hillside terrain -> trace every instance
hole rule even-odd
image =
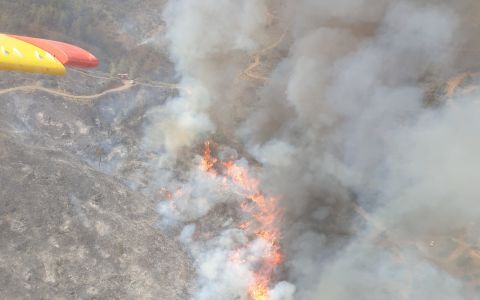
[[[0,27],[2,32],[29,35],[60,40],[77,44],[94,52],[101,62],[100,70],[113,73],[129,73],[133,77],[151,78],[156,75],[165,75],[165,69],[169,67],[168,60],[165,55],[164,46],[159,37],[164,27],[161,18],[161,13],[165,0],[135,1],[72,1],[68,0],[12,1],[1,0],[0,4],[3,10],[0,16]]]
[[[186,299],[188,292],[187,286],[192,274],[189,258],[181,246],[158,230],[155,203],[131,188],[128,178],[131,167],[138,159],[138,146],[146,110],[150,107],[161,104],[175,91],[170,88],[150,86],[117,78],[117,73],[128,73],[128,77],[144,82],[172,80],[172,66],[166,55],[165,47],[157,35],[162,31],[161,10],[165,0],[137,1],[104,1],[30,0],[12,1],[0,0],[0,32],[5,32],[61,40],[85,47],[99,57],[101,64],[98,69],[84,73],[71,69],[64,78],[54,78],[38,75],[3,72],[0,82],[0,299]]]
[[[479,150],[480,32],[479,0],[343,0],[300,1],[276,0],[221,1],[179,0],[0,0],[0,32],[58,40],[81,46],[99,57],[100,65],[92,70],[69,68],[65,77],[0,72],[0,299],[90,299],[301,300],[405,299],[480,300],[480,258],[478,188]]]

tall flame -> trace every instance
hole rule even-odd
[[[217,161],[216,159],[212,158],[211,153],[210,143],[211,142],[207,141],[204,144],[204,149],[203,158],[200,164],[200,169],[205,172],[211,173],[215,173],[214,168],[214,166]]]
[[[211,145],[207,140],[204,144],[203,158],[200,163],[200,169],[212,176],[222,176],[239,189],[241,194],[245,199],[240,206],[244,212],[247,220],[240,224],[239,228],[243,230],[249,235],[255,236],[255,240],[261,240],[265,245],[265,249],[260,257],[256,257],[257,267],[253,275],[254,280],[249,289],[249,295],[252,300],[269,300],[269,289],[275,269],[282,263],[283,259],[280,244],[280,233],[278,221],[281,213],[278,207],[278,198],[266,196],[260,189],[260,181],[249,174],[248,169],[231,160],[227,161],[220,161],[212,156]],[[237,263],[246,262],[238,258],[238,253],[235,253],[233,261]]]

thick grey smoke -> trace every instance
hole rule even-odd
[[[164,201],[158,206],[163,222],[186,224],[179,237],[191,251],[197,267],[198,282],[192,290],[193,299],[246,299],[256,261],[248,261],[240,267],[230,263],[231,254],[241,248],[243,257],[253,257],[265,247],[235,228],[235,222],[227,220],[212,232],[217,232],[205,241],[194,238],[202,231],[194,223],[208,223],[209,214],[220,205],[240,204],[242,197],[218,178],[207,178],[197,169],[199,157],[190,153],[198,151],[203,140],[212,136],[231,146],[239,142],[260,167],[242,160],[261,180],[264,193],[282,195],[281,205],[285,212],[282,228],[285,264],[270,292],[271,299],[468,299],[465,284],[449,267],[441,264],[435,255],[447,246],[441,242],[461,231],[466,242],[473,245],[480,212],[474,203],[480,192],[477,184],[480,143],[476,142],[480,107],[472,95],[436,108],[425,105],[425,85],[433,79],[443,80],[454,72],[460,48],[467,35],[461,13],[472,2],[363,0],[289,1],[245,0],[171,0],[164,11],[172,60],[176,63],[181,88],[179,95],[151,112],[145,138],[146,147],[159,152],[155,187],[183,190],[174,203]]]

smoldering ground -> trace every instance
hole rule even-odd
[[[248,264],[237,269],[229,268],[228,254],[239,245],[249,245],[248,238],[228,222],[206,241],[194,240],[196,222],[209,222],[204,217],[221,204],[238,202],[234,196],[218,193],[219,183],[198,174],[195,154],[204,140],[220,137],[225,146],[239,145],[255,159],[245,163],[261,179],[263,192],[281,196],[282,220],[281,226],[284,267],[272,281],[270,297],[275,299],[471,299],[479,296],[460,276],[462,268],[453,270],[434,254],[449,247],[441,241],[458,238],[460,231],[463,243],[475,247],[479,212],[476,206],[478,167],[476,133],[479,128],[477,94],[471,94],[434,107],[425,103],[427,85],[445,81],[456,73],[475,67],[477,38],[474,33],[478,23],[472,13],[478,5],[473,1],[390,1],[386,0],[296,1],[207,1],[182,0],[168,2],[163,16],[167,26],[166,38],[182,89],[164,105],[150,111],[144,139],[144,148],[156,152],[152,188],[173,187],[186,191],[179,199],[180,210],[171,210],[166,201],[159,205],[161,220],[186,225],[180,237],[191,251],[197,266],[198,284],[192,288],[192,299],[246,299],[253,266]]]

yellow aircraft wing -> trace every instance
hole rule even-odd
[[[42,73],[52,75],[64,75],[66,71],[64,65],[49,53],[33,45],[17,39],[8,36],[4,34],[0,34],[0,70],[6,70],[27,72],[36,73]]]

